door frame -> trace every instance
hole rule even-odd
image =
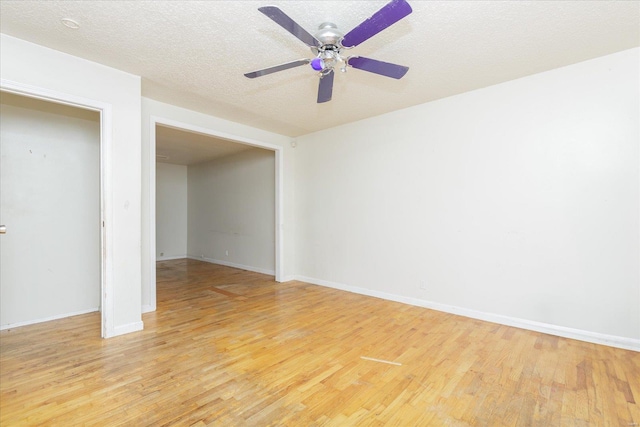
[[[110,154],[112,145],[112,108],[111,104],[66,93],[54,91],[40,87],[24,84],[5,79],[0,79],[0,90],[22,96],[98,112],[100,116],[100,212],[101,228],[100,232],[101,248],[101,335],[103,339],[116,335],[114,328],[113,277],[112,270],[113,248],[112,187],[111,189],[113,165]]]
[[[149,127],[149,209],[150,213],[149,222],[149,279],[148,284],[149,304],[144,311],[156,311],[156,305],[156,172],[156,126],[159,125],[210,136],[242,144],[269,150],[274,152],[275,162],[275,281],[280,282],[284,281],[283,272],[283,248],[284,236],[283,213],[283,184],[284,180],[283,147],[278,145],[267,143],[254,139],[231,134],[159,116],[150,115]]]

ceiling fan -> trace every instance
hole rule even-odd
[[[300,66],[310,64],[312,69],[318,72],[319,78],[318,103],[330,101],[332,97],[334,73],[338,66],[342,72],[346,72],[348,66],[384,76],[400,79],[407,73],[408,67],[359,56],[342,57],[342,52],[352,48],[367,40],[400,20],[412,12],[410,5],[404,0],[393,0],[346,34],[341,33],[333,22],[325,22],[319,25],[318,30],[313,36],[276,6],[268,6],[257,9],[311,48],[315,57],[311,59],[302,59],[243,74],[249,78],[254,78]]]

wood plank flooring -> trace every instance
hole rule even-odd
[[[99,314],[95,313],[0,332],[0,426],[208,426],[640,426],[640,353],[580,342],[297,282],[277,284],[267,276],[191,260],[158,262],[158,310],[143,316],[146,330],[106,340],[100,338]],[[361,357],[397,363],[391,364]]]

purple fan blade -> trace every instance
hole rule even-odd
[[[320,79],[318,93],[317,103],[322,103],[330,101],[332,97],[333,84],[334,76],[334,72],[332,71],[327,74],[323,75]]]
[[[311,47],[317,47],[321,45],[321,43],[281,10],[277,7],[273,6],[267,6],[257,9],[271,19],[304,43]]]
[[[299,60],[279,65],[264,69],[252,72],[246,73],[244,75],[249,78],[254,78],[262,76],[284,70],[292,68],[299,66],[308,64],[311,61],[308,59],[301,59]]]
[[[347,47],[352,47],[356,46],[397,22],[412,12],[412,9],[406,0],[393,0],[384,6],[370,17],[345,35],[342,41],[342,46]]]
[[[406,74],[409,69],[408,67],[376,60],[364,57],[352,57],[348,59],[348,65],[362,70],[381,75],[397,79],[401,78]]]

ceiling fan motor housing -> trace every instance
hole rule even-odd
[[[325,22],[320,24],[318,30],[314,36],[322,45],[318,47],[312,47],[312,51],[317,55],[310,63],[311,67],[315,70],[325,74],[331,72],[337,64],[346,62],[340,55],[342,47],[340,43],[344,35],[338,30],[336,25],[330,22]]]
[[[338,30],[336,24],[329,22],[325,22],[320,24],[317,31],[314,36],[317,40],[321,42],[323,46],[330,45],[334,46],[338,46],[340,42],[344,36],[344,34]]]

